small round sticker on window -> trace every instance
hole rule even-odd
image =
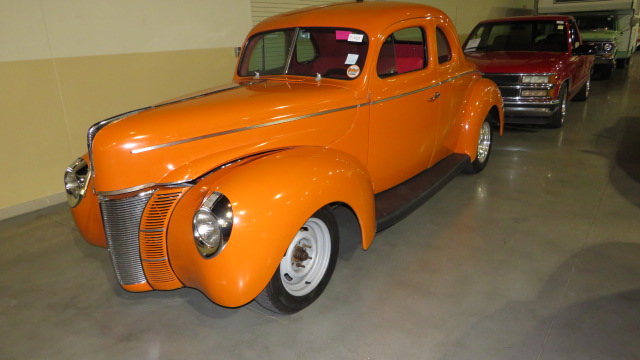
[[[360,72],[360,69],[358,65],[351,65],[347,70],[347,76],[350,78],[354,78],[358,76]]]

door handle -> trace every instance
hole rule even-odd
[[[438,92],[436,92],[433,97],[429,98],[428,101],[433,101],[440,97],[440,93]]]

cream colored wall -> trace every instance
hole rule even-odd
[[[0,166],[0,219],[26,212],[64,201],[62,177],[65,167],[74,159],[86,151],[86,131],[93,123],[122,112],[230,81],[236,60],[232,48],[240,45],[251,26],[250,0],[127,0],[0,0]]]
[[[483,0],[479,1],[469,0],[401,0],[408,2],[425,4],[436,7],[447,13],[454,23],[463,41],[478,22],[483,20],[508,16],[516,16],[533,14],[534,0]]]
[[[122,112],[230,81],[235,63],[233,47],[240,45],[251,26],[250,0],[0,0],[0,170],[0,220],[64,201],[62,177],[65,167],[74,159],[86,151],[86,131],[93,123]],[[491,0],[480,2],[469,0],[431,0],[414,2],[427,3],[443,9],[453,18],[461,34],[468,33],[476,22],[486,18],[513,14],[532,7],[533,0]]]

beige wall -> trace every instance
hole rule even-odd
[[[62,178],[64,169],[74,159],[86,151],[86,131],[93,123],[122,112],[230,81],[235,63],[233,47],[240,45],[251,26],[250,0],[126,0],[0,0],[0,169],[0,219],[47,206],[64,200]]]
[[[436,7],[447,13],[454,23],[459,34],[463,41],[478,22],[483,20],[508,16],[516,16],[533,14],[533,10],[534,0],[401,0],[408,2],[424,4]]]
[[[250,0],[0,0],[0,169],[0,219],[6,218],[64,201],[62,177],[65,167],[86,150],[86,131],[93,123],[122,112],[230,81],[235,63],[233,47],[240,45],[251,26]],[[432,0],[412,2],[427,3],[443,9],[452,17],[462,35],[468,33],[476,22],[483,19],[521,12],[532,8],[533,0],[489,0],[480,2],[473,0]]]

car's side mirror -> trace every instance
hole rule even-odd
[[[242,48],[240,47],[235,47],[234,50],[234,54],[237,59],[240,56]]]
[[[573,55],[594,55],[598,52],[596,46],[592,45],[581,45],[573,50]]]

